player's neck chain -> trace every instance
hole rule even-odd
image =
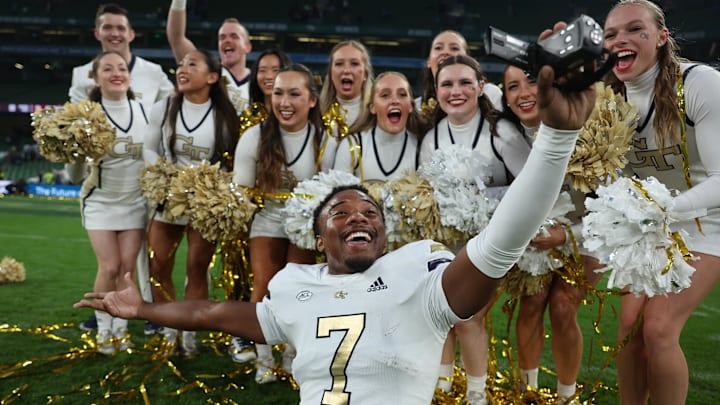
[[[206,119],[212,110],[213,106],[212,100],[207,110],[200,121],[193,128],[189,128],[184,117],[182,106],[181,105],[180,111],[180,115],[181,121],[185,129],[188,133],[190,133],[198,129]]]
[[[378,152],[378,148],[376,142],[375,134],[377,126],[372,128],[372,136],[373,148],[375,156],[378,166],[383,174],[388,177],[396,171],[402,162],[408,141],[408,133],[405,129],[403,146],[398,158],[398,159],[393,168],[388,171],[385,169],[382,163]]]
[[[479,137],[485,121],[484,116],[481,115],[480,121],[476,131],[476,133],[473,140],[471,148],[474,150],[479,140]],[[455,145],[455,142],[450,125],[449,118],[447,122],[447,127],[451,143]]]
[[[121,127],[112,117],[111,115],[105,107],[101,100],[101,105],[105,114],[109,120],[116,128],[125,133],[128,133],[131,128],[132,128],[133,120],[133,109],[129,99],[127,99],[128,105],[130,112],[130,117],[128,125],[126,128]]]
[[[308,142],[310,138],[311,130],[311,124],[310,126],[308,122],[308,127],[305,140],[304,141],[303,145],[296,157],[291,161],[287,163],[287,167],[289,167],[296,163],[300,158],[303,154],[305,149],[306,149]]]

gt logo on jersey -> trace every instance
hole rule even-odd
[[[652,166],[659,171],[665,171],[674,169],[674,166],[667,161],[666,155],[671,155],[680,156],[682,152],[679,143],[662,149],[648,149],[647,139],[635,139],[633,143],[634,149],[634,154],[637,162],[628,162],[632,168],[638,168]]]

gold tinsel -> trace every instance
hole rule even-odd
[[[268,114],[263,104],[255,102],[247,108],[240,114],[239,119],[240,124],[239,135],[242,136],[247,129],[260,123],[264,122],[267,118]]]
[[[428,120],[432,118],[437,108],[438,103],[435,98],[430,98],[421,103],[420,113],[424,118]]]
[[[336,101],[331,104],[329,109],[322,116],[323,123],[328,136],[329,137],[336,137],[338,141],[348,135],[348,130],[349,126],[346,119],[345,109]]]
[[[26,272],[23,264],[11,257],[5,256],[0,263],[0,284],[9,283],[16,283],[25,281],[26,276]]]
[[[596,98],[595,107],[583,127],[568,165],[567,172],[573,188],[582,192],[587,193],[596,189],[598,185],[618,178],[618,170],[624,168],[628,162],[625,156],[632,146],[632,140],[634,131],[637,126],[637,109],[625,101],[622,95],[614,93],[610,87],[599,81],[596,85]]]
[[[110,124],[102,107],[99,103],[87,100],[76,103],[65,103],[61,109],[50,108],[46,109],[38,109],[32,113],[33,138],[39,146],[40,154],[50,161],[64,163],[74,163],[83,162],[86,157],[95,161],[101,159],[109,150],[115,138],[115,128]]]
[[[405,242],[409,242],[426,239],[432,239],[445,244],[451,245],[465,239],[463,234],[452,227],[442,225],[439,206],[434,198],[433,189],[428,180],[421,177],[414,171],[408,171],[402,176],[387,182],[388,191],[392,194],[393,211],[400,213],[400,220],[396,232],[401,235]]]
[[[501,281],[500,288],[515,297],[528,296],[534,295],[539,293],[551,282],[554,272],[548,272],[542,275],[535,276],[525,271],[521,270],[514,266]]]
[[[212,165],[205,161],[197,165],[180,168],[177,174],[170,182],[170,191],[164,213],[168,213],[173,218],[188,217],[194,228],[207,240],[215,241],[236,239],[247,232],[249,223],[257,207],[246,194],[244,190],[231,182],[232,174],[221,170],[219,162]]]
[[[177,173],[178,169],[171,161],[161,158],[154,164],[146,164],[140,179],[142,194],[150,203],[154,207],[164,204],[169,194],[171,180]]]

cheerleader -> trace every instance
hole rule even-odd
[[[234,157],[234,182],[239,185],[257,190],[263,200],[263,209],[256,214],[251,225],[249,246],[250,252],[250,264],[254,274],[250,302],[259,303],[267,293],[268,283],[273,276],[289,262],[310,264],[315,262],[315,252],[299,248],[291,243],[284,229],[282,208],[290,193],[298,182],[312,177],[321,169],[331,167],[336,147],[321,150],[324,128],[318,102],[317,91],[312,73],[305,65],[293,64],[279,72],[275,79],[272,97],[272,113],[265,122],[248,129],[238,142]],[[259,384],[271,382],[277,379],[273,371],[275,364],[270,345],[256,344],[257,364],[255,379]],[[321,156],[321,152],[332,154],[330,158]],[[291,372],[291,365],[284,364],[286,371]]]
[[[363,180],[375,180],[384,181],[401,176],[405,170],[415,170],[417,166],[419,140],[418,135],[422,128],[422,119],[414,107],[411,87],[407,79],[402,73],[389,71],[380,74],[376,79],[372,88],[369,109],[370,115],[365,123],[361,125],[362,131],[347,137],[341,141],[335,158],[334,169],[348,171]]]
[[[149,163],[155,163],[159,157],[170,160],[180,168],[206,161],[213,163],[220,162],[224,170],[230,170],[229,154],[234,150],[238,131],[237,115],[221,81],[221,66],[218,60],[206,51],[193,50],[187,53],[177,66],[177,94],[154,105],[150,115],[151,125],[145,151]],[[207,273],[215,248],[215,241],[205,240],[186,218],[168,220],[159,212],[154,215],[149,227],[148,242],[151,254],[150,267],[152,277],[160,284],[153,284],[153,297],[156,302],[175,301],[176,293],[172,278],[176,250],[185,233],[188,247],[187,257],[185,299],[208,299],[208,280]],[[182,353],[189,356],[198,352],[194,331],[184,331],[182,335]],[[178,331],[171,328],[163,328],[163,336],[169,348],[175,347]]]
[[[557,273],[551,272],[546,276],[534,276],[541,279],[540,291],[529,293],[525,291],[520,292],[520,303],[516,326],[517,351],[522,385],[538,389],[538,371],[545,338],[544,319],[545,307],[549,308],[550,321],[553,333],[552,338],[552,351],[557,374],[557,389],[558,397],[569,404],[580,404],[574,397],[576,390],[576,381],[582,359],[583,339],[577,320],[577,311],[587,292],[584,287],[596,284],[602,274],[593,271],[601,267],[596,259],[585,252],[578,241],[581,252],[583,279],[574,285],[570,284]],[[524,71],[508,64],[503,73],[503,102],[506,107],[501,116],[516,124],[530,142],[541,123],[537,103],[537,86],[535,80],[529,78]],[[539,234],[531,240],[530,245],[540,251],[558,248],[570,242],[566,229],[561,223],[546,227],[547,234]],[[571,190],[575,201],[580,208],[574,213],[569,214],[579,225],[579,218],[584,211],[582,204],[585,195]],[[512,269],[520,277],[533,277],[528,273],[524,273],[517,269]],[[579,228],[575,227],[574,235],[580,236]]]
[[[652,296],[628,294],[623,296],[618,341],[629,340],[617,357],[618,379],[622,404],[646,404],[649,397],[653,404],[681,404],[686,402],[689,381],[688,366],[679,341],[682,330],[689,316],[720,281],[720,152],[716,139],[717,129],[720,125],[720,74],[710,67],[695,64],[679,59],[677,47],[665,24],[665,16],[658,6],[648,0],[624,0],[611,8],[604,25],[605,47],[620,56],[608,78],[639,110],[639,123],[634,140],[634,148],[628,155],[630,168],[642,179],[652,175],[669,188],[682,191],[673,201],[677,212],[702,212],[696,221],[690,220],[671,225],[672,231],[683,230],[691,236],[686,239],[687,247],[698,260],[688,262],[694,269],[690,287],[679,292]]]
[[[483,161],[490,163],[491,174],[486,184],[499,196],[520,172],[530,151],[530,145],[512,123],[498,118],[499,111],[494,109],[490,100],[483,92],[483,76],[479,63],[466,55],[455,55],[445,59],[439,64],[435,82],[438,104],[444,117],[423,138],[420,154],[420,163],[429,162],[434,150],[454,144],[465,145],[484,157]],[[441,362],[438,388],[449,392],[451,386],[455,353],[455,333],[462,349],[462,357],[467,376],[467,397],[470,404],[487,404],[485,389],[487,374],[488,335],[484,327],[484,318],[490,304],[469,320],[457,323],[449,335]]]
[[[324,115],[333,109],[333,104],[337,102],[343,110],[345,123],[349,126],[349,133],[358,132],[360,123],[365,122],[369,114],[368,108],[374,75],[369,53],[366,47],[360,42],[353,40],[346,40],[335,45],[330,52],[330,57],[326,75],[324,79],[320,97],[320,108]]]
[[[135,276],[137,259],[146,226],[146,203],[140,191],[140,173],[143,166],[143,138],[148,129],[148,121],[145,111],[130,89],[130,70],[124,58],[118,52],[108,51],[100,54],[92,62],[91,75],[97,85],[90,91],[88,98],[101,104],[109,121],[116,128],[116,136],[109,153],[98,162],[91,163],[91,172],[84,180],[81,188],[82,218],[98,262],[98,269],[94,285],[94,292],[116,291],[124,288],[123,275],[128,272]],[[96,342],[98,352],[109,355],[132,347],[126,319],[114,317],[103,311],[95,310],[98,327]],[[67,169],[72,182],[79,182],[85,172],[83,164],[70,164]]]

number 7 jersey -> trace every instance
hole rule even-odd
[[[289,342],[298,350],[293,365],[293,375],[300,387],[301,404],[427,404],[431,402],[438,375],[442,347],[449,328],[460,319],[450,309],[441,284],[442,272],[454,256],[444,245],[426,240],[409,244],[383,256],[364,272],[347,275],[328,274],[327,264],[303,265],[290,263],[270,281],[268,296],[257,307],[257,313],[264,336],[269,344]]]

